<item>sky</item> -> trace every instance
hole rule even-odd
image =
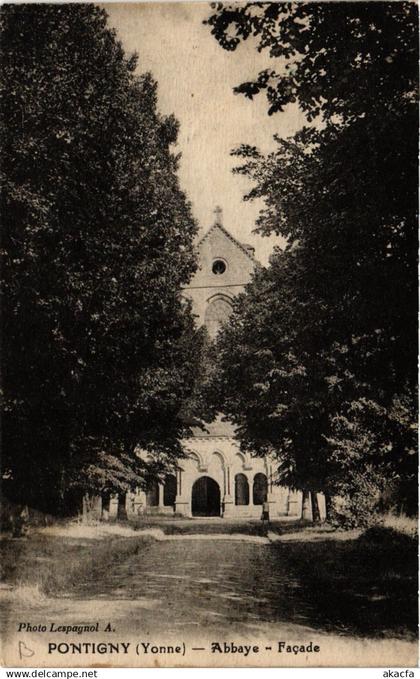
[[[289,136],[304,125],[304,117],[295,106],[289,106],[285,112],[268,117],[266,100],[263,94],[251,101],[241,95],[234,95],[232,87],[252,78],[261,70],[275,66],[267,53],[257,53],[254,43],[246,41],[233,53],[222,49],[203,22],[212,12],[210,4],[199,2],[182,2],[152,3],[109,3],[102,5],[108,13],[110,25],[115,28],[127,54],[138,52],[138,73],[150,71],[158,83],[158,107],[162,114],[174,114],[181,125],[176,150],[182,153],[179,174],[181,186],[191,203],[194,216],[200,225],[200,233],[204,233],[214,221],[214,209],[218,205],[223,209],[223,224],[239,241],[252,244],[261,263],[266,264],[274,244],[284,245],[284,241],[275,237],[265,238],[252,233],[261,203],[243,202],[243,195],[252,187],[248,178],[232,174],[232,168],[241,160],[230,156],[230,150],[242,143],[251,144],[266,152],[274,147],[273,134]]]

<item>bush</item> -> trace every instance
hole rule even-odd
[[[341,489],[341,493],[332,502],[330,513],[329,521],[333,526],[346,529],[361,528],[366,528],[377,525],[381,519],[379,508],[381,493],[380,479],[374,474],[370,473],[369,475],[363,476],[359,475],[353,478]]]

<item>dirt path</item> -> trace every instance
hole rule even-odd
[[[75,577],[68,587],[57,596],[46,599],[29,591],[19,602],[19,618],[35,619],[39,621],[59,619],[64,622],[112,621],[119,631],[145,635],[153,632],[168,637],[197,629],[224,635],[234,629],[236,634],[263,633],[275,626],[278,634],[306,639],[309,631],[381,638],[413,638],[415,621],[411,603],[413,589],[415,606],[415,583],[392,575],[382,584],[378,581],[377,560],[374,553],[363,559],[355,541],[339,542],[271,542],[266,538],[258,536],[221,536],[177,535],[149,541],[133,538],[133,548],[119,559],[116,551],[114,561],[90,576],[89,572],[82,578]],[[9,626],[17,624],[12,613]]]

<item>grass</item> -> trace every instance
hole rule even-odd
[[[398,533],[407,535],[413,538],[417,538],[418,534],[418,519],[414,517],[409,517],[402,514],[398,515],[389,513],[383,517],[382,525],[386,528],[392,529]]]
[[[142,546],[153,539],[147,536],[136,538],[113,537],[97,540],[81,537],[77,538],[38,533],[26,538],[19,539],[5,538],[0,542],[0,553],[2,568],[2,581],[18,589],[32,588],[41,595],[57,595],[70,589],[82,579],[100,577],[104,570],[111,567],[131,555],[141,550]]]

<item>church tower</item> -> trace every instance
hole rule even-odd
[[[242,244],[231,235],[224,227],[222,223],[222,210],[218,207],[215,211],[215,219],[214,223],[198,243],[198,250],[199,268],[189,284],[184,290],[184,294],[192,300],[193,306],[193,311],[196,315],[198,325],[205,325],[211,338],[214,339],[221,325],[228,319],[232,309],[232,302],[235,296],[241,292],[249,281],[254,270],[258,264],[254,256],[254,250],[250,245]]]

